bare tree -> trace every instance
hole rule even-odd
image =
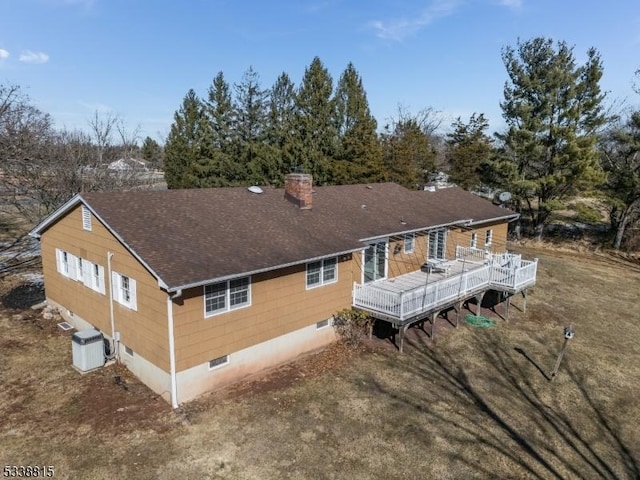
[[[96,151],[98,159],[98,163],[102,164],[105,151],[111,144],[114,131],[120,120],[118,115],[110,111],[101,113],[96,110],[93,117],[88,120],[88,124],[96,147]]]

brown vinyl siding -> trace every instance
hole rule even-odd
[[[174,305],[174,319],[176,343],[177,370],[181,371],[226,354],[232,354],[237,351],[314,324],[330,317],[338,311],[351,305],[353,263],[350,255],[338,261],[338,281],[306,290],[306,264],[255,275],[251,277],[251,306],[238,309],[205,318],[202,286],[184,291],[182,303]]]
[[[404,234],[400,239],[393,238],[389,243],[388,264],[388,279],[418,270],[425,263],[427,256],[427,243],[428,236],[423,233],[416,233],[414,240],[414,249],[413,253],[404,253]],[[396,254],[396,248],[398,251]]]
[[[133,311],[114,301],[113,306],[116,331],[121,333],[121,343],[131,348],[135,352],[166,371],[169,371],[168,338],[166,308],[166,294],[159,289],[157,281],[96,218],[92,216],[92,231],[83,230],[81,206],[79,205],[44,232],[41,238],[42,258],[47,297],[63,306],[110,336],[112,335],[109,310],[109,296],[111,279],[107,270],[107,251],[114,254],[111,262],[112,270],[136,280],[137,311]],[[87,287],[81,282],[65,277],[57,271],[55,252],[56,248],[104,267],[105,295],[101,294]]]

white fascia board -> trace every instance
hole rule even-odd
[[[416,233],[435,229],[453,226],[464,226],[473,224],[473,219],[467,219],[465,220],[460,220],[453,222],[435,225],[431,225],[426,227],[422,227],[415,229],[401,231],[389,233],[382,235],[360,239],[361,242],[368,242],[377,240],[381,240],[387,238],[399,236],[412,233]]]

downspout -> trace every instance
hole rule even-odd
[[[179,290],[173,294],[167,294],[167,306],[168,328],[170,371],[170,382],[171,386],[170,391],[172,408],[178,408],[177,383],[175,347],[174,325],[173,310],[173,300],[179,298],[182,294],[182,290]]]
[[[111,260],[114,254],[111,252],[107,252],[107,274],[106,276],[109,282],[109,310],[111,327],[111,331],[112,343],[115,355],[116,361],[119,361],[119,348],[117,348],[116,343],[119,339],[116,340],[115,320],[114,316],[113,297],[113,284],[112,279]]]

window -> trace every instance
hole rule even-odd
[[[235,309],[249,306],[251,301],[250,290],[250,277],[243,277],[245,278],[236,279],[204,286],[205,317],[229,311]]]
[[[105,294],[104,273],[104,269],[102,266],[85,261],[84,263],[87,264],[87,270],[89,273],[85,275],[85,285],[90,288],[100,293]]]
[[[477,248],[477,245],[478,237],[477,233],[472,233],[471,236],[470,246],[473,248]]]
[[[413,253],[414,251],[415,239],[415,234],[406,234],[404,238],[404,253]]]
[[[485,246],[490,246],[492,243],[492,231],[493,230],[490,229],[486,230],[485,239]]]
[[[331,318],[317,322],[316,325],[316,329],[319,330],[328,327],[331,323]]]
[[[129,347],[125,346],[124,349],[126,354],[132,357],[134,356],[134,351]]]
[[[335,257],[326,259],[320,261],[312,262],[307,264],[306,279],[306,286],[308,289],[327,284],[333,283],[337,281],[337,260]]]
[[[229,363],[229,355],[225,355],[220,357],[213,359],[209,361],[209,369],[214,369],[220,367]]]
[[[112,271],[112,286],[113,300],[130,309],[136,311],[137,309],[136,286],[136,281],[129,277]]]
[[[439,229],[430,231],[428,240],[429,244],[428,253],[428,258],[441,259],[445,259],[445,255],[446,251],[445,247],[446,245],[446,229]]]
[[[64,276],[69,278],[73,280],[77,280],[77,257],[65,251],[59,250],[61,249],[56,249],[56,263],[58,272]]]
[[[386,278],[387,272],[387,241],[382,241],[377,243],[371,244],[364,250],[363,259],[363,282],[366,283]]]
[[[82,217],[83,229],[89,231],[93,230],[92,229],[91,218],[91,213],[87,207],[83,205],[81,208],[82,212]]]
[[[69,256],[68,252],[64,251],[62,253],[62,261],[63,273],[67,276],[69,276]]]

